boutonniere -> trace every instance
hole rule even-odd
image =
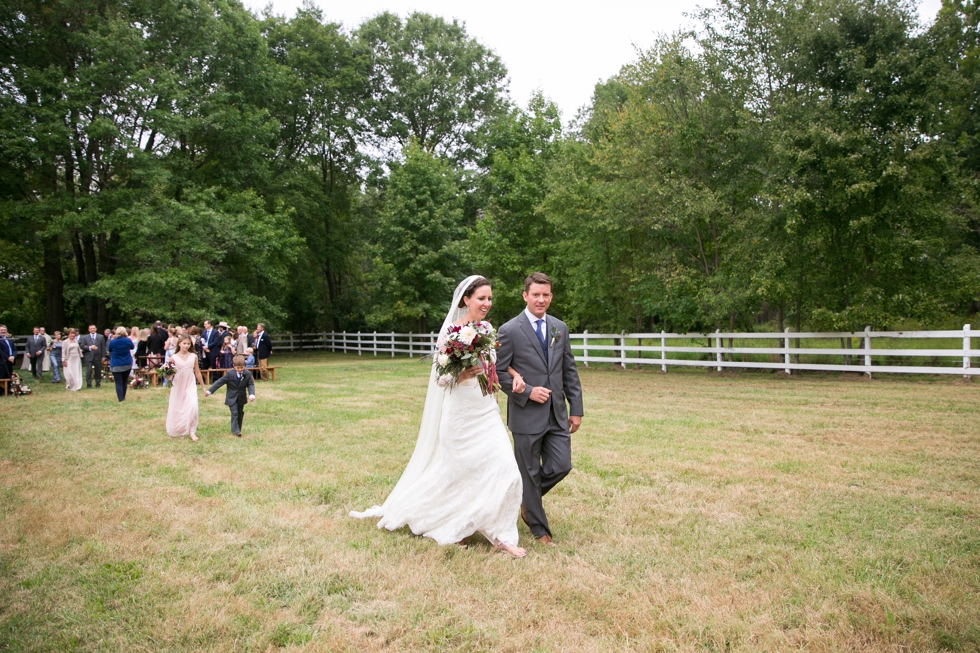
[[[557,341],[561,338],[562,335],[558,328],[552,325],[550,333],[551,337],[549,347],[553,347]]]

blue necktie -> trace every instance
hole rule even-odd
[[[537,329],[537,333],[541,348],[546,362],[548,361],[548,350],[547,343],[544,331],[544,319],[538,319],[537,322],[538,327]]]

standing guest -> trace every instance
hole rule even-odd
[[[220,321],[217,326],[218,329],[216,346],[212,350],[212,362],[214,367],[218,367],[218,363],[220,362],[220,352],[226,335],[230,335],[228,331],[228,326],[226,322]]]
[[[166,365],[171,359],[177,348],[178,328],[171,324],[168,328],[168,338],[165,344],[165,350],[164,365]],[[168,379],[164,378],[163,387],[167,387],[169,382]]]
[[[0,379],[10,379],[13,372],[13,364],[17,352],[15,343],[8,336],[6,325],[0,325]],[[3,391],[2,385],[0,391]]]
[[[65,375],[66,387],[67,391],[76,391],[81,389],[82,385],[82,352],[81,347],[78,342],[78,331],[73,328],[69,328],[67,334],[67,339],[64,344],[63,349],[63,363]]]
[[[101,388],[102,370],[101,365],[106,353],[106,341],[102,334],[99,334],[95,325],[89,325],[87,334],[78,339],[78,343],[83,353],[86,372],[86,387],[91,389],[94,372],[96,388]]]
[[[172,437],[182,437],[189,434],[191,441],[197,442],[196,430],[198,423],[198,400],[195,381],[207,392],[199,367],[196,352],[189,336],[181,335],[178,339],[178,348],[173,357],[176,369],[169,398],[166,425],[167,434]]]
[[[227,385],[225,404],[229,407],[231,414],[231,431],[234,436],[241,437],[245,402],[255,402],[255,391],[254,380],[250,372],[246,370],[244,357],[236,356],[233,361],[233,368],[205,390],[205,397],[209,396],[223,385]]]
[[[260,375],[260,378],[264,381],[268,380],[268,359],[271,355],[272,351],[272,344],[268,334],[265,333],[265,327],[263,323],[258,323],[256,329],[257,332],[252,346],[256,353]]]
[[[50,335],[46,334],[45,328],[43,326],[39,328],[41,336],[45,338],[46,343],[46,347],[43,358],[43,371],[49,371],[51,368],[50,357],[50,353],[53,340]]]
[[[150,332],[147,338],[147,367],[153,369],[159,367],[163,360],[165,354],[167,341],[169,336],[159,322],[150,328]]]
[[[52,372],[52,383],[61,383],[61,378],[62,354],[63,344],[60,330],[55,332],[50,347],[49,359]]]
[[[202,344],[200,357],[205,370],[211,368],[216,354],[219,348],[221,342],[217,330],[213,328],[210,320],[206,320],[202,323],[204,327],[202,332],[201,339]]]
[[[32,376],[36,379],[40,380],[42,374],[44,353],[47,347],[46,339],[41,335],[39,327],[34,327],[32,336],[28,337],[26,348],[26,355],[30,360],[30,368]]]
[[[140,329],[134,325],[129,331],[129,338],[132,344],[131,355],[133,360],[132,365],[133,374],[138,368],[137,351],[139,347],[140,337]]]
[[[225,335],[223,341],[222,346],[220,350],[219,363],[218,367],[222,369],[229,369],[233,366],[234,352],[233,348],[231,345],[231,335]]]
[[[150,334],[150,328],[139,329],[137,348],[135,354],[135,364],[137,368],[147,366],[147,354],[148,356],[147,339]]]
[[[109,355],[109,367],[114,379],[118,402],[124,401],[128,385],[128,380],[132,370],[133,362],[132,358],[133,346],[125,327],[120,326],[116,328],[114,337],[108,342],[107,347]]]
[[[238,336],[235,343],[235,354],[245,356],[245,350],[249,348],[250,344],[250,337],[246,326],[239,326],[237,329]]]

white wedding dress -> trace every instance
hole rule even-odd
[[[359,518],[380,517],[377,527],[392,530],[408,526],[413,533],[431,538],[441,545],[456,543],[478,531],[493,544],[518,545],[517,521],[522,499],[522,481],[507,432],[501,418],[495,395],[483,396],[476,378],[470,379],[450,390],[439,387],[433,366],[418,440],[412,457],[402,476],[384,504],[362,512],[350,512],[351,516]],[[475,277],[469,277],[460,284],[441,332],[465,313],[465,309],[455,309],[463,292]]]

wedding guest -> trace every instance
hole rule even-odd
[[[10,379],[13,372],[13,365],[17,352],[16,345],[8,335],[6,325],[0,325],[0,379]],[[0,393],[5,390],[0,385]]]
[[[129,338],[131,345],[131,359],[132,357],[131,373],[134,373],[138,367],[137,356],[137,351],[139,344],[139,328],[134,326],[129,329],[127,336]]]
[[[246,326],[239,326],[237,329],[237,336],[234,347],[236,355],[245,355],[245,351],[250,345],[250,335],[248,334],[248,330]]]
[[[93,373],[95,377],[95,388],[101,388],[102,372],[101,364],[106,352],[106,342],[102,334],[99,334],[95,325],[89,325],[88,330],[88,334],[82,336],[78,339],[78,343],[82,350],[85,364],[86,374],[86,388],[92,388]]]
[[[252,347],[247,347],[245,353],[245,362],[246,368],[251,368],[255,367],[256,363],[255,357],[253,354],[254,351]]]
[[[30,370],[32,375],[35,379],[40,380],[43,368],[43,358],[47,345],[46,339],[41,335],[39,327],[34,327],[32,336],[28,337],[26,346],[25,355],[30,361]]]
[[[215,357],[219,350],[221,341],[218,331],[213,328],[210,320],[203,321],[203,329],[201,337],[202,346],[200,352],[201,361],[204,369],[210,369],[213,365]]]
[[[259,369],[260,377],[263,381],[268,380],[268,359],[271,355],[273,347],[269,336],[265,332],[265,324],[259,323],[256,328],[256,335],[252,346],[255,351]]]
[[[137,368],[142,367],[146,367],[147,363],[148,348],[147,347],[147,339],[150,335],[150,331],[147,327],[139,330],[136,352],[135,353],[135,364]]]
[[[218,363],[220,362],[220,351],[224,341],[224,337],[230,334],[227,323],[223,321],[220,321],[217,326],[218,331],[216,347],[212,351],[212,362],[214,367],[218,367]]]
[[[255,391],[254,380],[250,372],[245,369],[245,359],[241,356],[235,356],[233,360],[233,368],[215,382],[205,390],[205,397],[209,396],[219,389],[222,385],[227,385],[225,404],[229,407],[231,414],[231,431],[234,436],[241,437],[244,409],[246,402],[255,402]]]
[[[218,367],[222,369],[229,369],[233,366],[234,352],[233,348],[231,345],[231,335],[224,335],[222,346],[220,350],[219,363]]]
[[[53,378],[51,383],[61,383],[62,352],[64,343],[63,344],[60,330],[55,332],[50,346],[49,360]]]
[[[153,369],[159,367],[163,360],[166,349],[166,345],[169,335],[159,322],[150,328],[150,332],[147,338],[147,367]]]
[[[165,350],[164,365],[166,365],[171,359],[176,350],[179,333],[178,332],[178,327],[171,325],[167,329],[169,336],[165,344]],[[167,387],[169,382],[168,379],[164,378],[163,387]]]
[[[46,342],[46,348],[43,357],[43,366],[42,371],[50,371],[51,367],[50,360],[50,353],[53,340],[51,336],[46,333],[45,327],[39,327],[40,335],[44,337]]]
[[[63,363],[64,368],[66,385],[66,390],[71,391],[76,391],[81,389],[82,385],[82,352],[81,347],[78,342],[78,331],[73,328],[69,328],[67,334],[67,339],[64,344],[63,349]]]
[[[133,346],[125,327],[120,326],[116,328],[115,336],[107,343],[107,349],[110,357],[109,364],[115,383],[118,402],[124,401],[133,364],[132,356]]]
[[[166,433],[172,437],[182,437],[187,434],[193,442],[198,441],[196,430],[198,423],[198,399],[195,381],[207,392],[199,367],[196,352],[189,336],[181,335],[178,339],[178,347],[173,356],[176,369],[171,385],[166,422]]]

